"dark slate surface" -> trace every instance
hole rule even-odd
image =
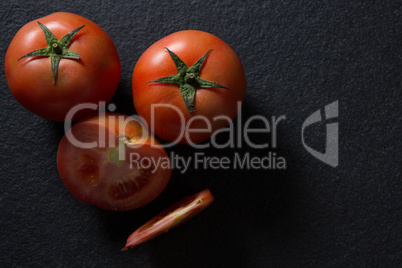
[[[161,196],[146,207],[130,212],[109,212],[81,202],[74,198],[63,185],[56,168],[57,146],[64,132],[63,124],[47,121],[28,112],[15,101],[8,89],[1,63],[0,162],[0,267],[220,267],[230,265],[235,267],[398,267],[402,261],[401,208],[401,8],[400,1],[379,1],[374,4],[367,1],[266,1],[148,1],[57,1],[2,1],[0,5],[1,19],[0,29],[1,53],[3,60],[8,45],[17,30],[26,23],[56,11],[74,12],[94,21],[107,31],[116,44],[122,62],[122,79],[114,100],[118,113],[135,114],[131,98],[131,74],[137,59],[146,48],[159,39],[177,30],[196,29],[212,33],[224,40],[237,52],[245,67],[248,85],[242,113],[244,120],[256,114],[266,117],[286,115],[286,119],[278,125],[278,145],[276,149],[256,150],[249,147],[199,150],[209,156],[232,156],[236,153],[263,156],[272,151],[282,156],[287,160],[287,170],[196,170],[192,167],[183,175],[176,169],[168,186]],[[158,238],[130,251],[120,252],[128,235],[142,223],[174,201],[206,187],[210,188],[216,199],[214,205],[192,220]],[[339,104],[339,166],[335,168],[326,165],[309,154],[302,145],[300,133],[303,122],[313,112],[338,99]],[[305,133],[310,147],[324,149],[325,124],[318,124]],[[188,158],[195,152],[184,145],[167,150]],[[270,134],[252,134],[253,142],[270,142]]]

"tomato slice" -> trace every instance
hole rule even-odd
[[[123,251],[136,246],[149,240],[154,238],[159,235],[166,232],[175,227],[188,220],[200,212],[213,203],[214,198],[209,190],[206,189],[198,193],[187,197],[169,207],[153,218],[140,227],[129,236],[125,246],[122,250]]]
[[[126,116],[117,114],[103,114],[79,122],[70,129],[60,142],[57,158],[57,162],[59,173],[65,185],[72,194],[82,201],[93,204],[104,209],[121,211],[134,209],[142,206],[153,200],[163,191],[169,180],[171,173],[170,159],[162,147],[151,144],[150,136],[139,122]],[[88,146],[92,144],[97,146]]]

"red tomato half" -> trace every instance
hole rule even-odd
[[[154,199],[163,191],[169,180],[171,173],[170,161],[165,151],[152,136],[150,136],[140,123],[133,118],[115,113],[107,113],[81,120],[68,131],[61,141],[58,149],[57,164],[60,175],[65,185],[74,196],[83,201],[108,210],[129,210],[145,205]]]
[[[78,104],[86,102],[98,104],[99,101],[110,101],[118,86],[121,74],[120,60],[114,44],[111,39],[103,29],[93,22],[81,16],[69,13],[59,12],[33,21],[26,24],[16,33],[7,50],[5,60],[5,72],[8,85],[12,94],[19,103],[32,112],[47,119],[58,121],[64,121],[69,110]],[[55,70],[52,70],[51,57],[42,55],[45,51],[38,52],[39,56],[29,56],[21,58],[29,53],[42,49],[52,50],[54,44],[61,54],[53,58],[61,57]],[[72,38],[69,43],[61,41],[64,36],[84,25]],[[55,36],[49,44],[45,37],[46,28]],[[68,48],[68,55],[61,53]],[[43,29],[39,23],[47,27]],[[65,44],[65,49],[59,48]],[[84,111],[78,116],[84,116]],[[87,114],[94,110],[87,110]],[[79,119],[77,115],[74,119]],[[53,55],[52,51],[48,52]]]
[[[236,116],[239,112],[238,105],[244,98],[246,87],[246,80],[243,67],[237,55],[229,45],[214,35],[202,31],[188,30],[174,33],[156,42],[145,51],[139,59],[133,71],[132,84],[133,97],[135,108],[139,115],[144,118],[154,134],[170,142],[175,141],[186,144],[197,143],[207,140],[217,130],[227,126]],[[160,106],[152,109],[155,104]],[[197,65],[201,59],[202,64]],[[173,79],[160,79],[169,77]]]
[[[143,225],[130,235],[125,246],[122,250],[126,250],[152,239],[161,234],[166,232],[172,228],[175,227],[188,220],[200,212],[213,203],[214,198],[209,190],[207,189],[191,196],[188,196],[168,208]]]

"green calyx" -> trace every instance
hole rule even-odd
[[[44,25],[42,23],[38,22],[39,25],[44,32],[47,44],[47,47],[33,51],[21,57],[19,60],[26,57],[36,57],[34,56],[50,57],[51,61],[51,66],[53,77],[54,84],[56,83],[57,73],[59,63],[62,58],[80,59],[80,55],[77,53],[69,50],[68,47],[72,39],[85,25],[81,26],[67,34],[59,40],[55,37],[51,31]]]
[[[200,76],[200,71],[208,55],[212,49],[211,49],[205,54],[193,65],[189,67],[173,52],[166,48],[170,56],[174,62],[178,70],[178,74],[172,76],[164,77],[148,82],[149,83],[162,83],[178,85],[180,89],[182,97],[189,112],[192,116],[194,112],[194,104],[196,89],[199,88],[222,88],[230,90],[226,87],[217,83],[202,79]]]

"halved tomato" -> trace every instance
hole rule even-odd
[[[205,189],[199,193],[189,196],[174,204],[147,222],[131,234],[128,238],[125,246],[122,251],[136,246],[149,240],[154,238],[159,235],[162,234],[188,220],[200,212],[213,203],[214,198],[209,190]]]
[[[69,130],[60,142],[57,157],[57,164],[60,175],[65,185],[74,196],[83,201],[108,210],[129,210],[145,205],[154,199],[163,191],[169,180],[171,173],[171,166],[169,158],[164,149],[143,127],[140,122],[131,117],[114,113],[104,113],[80,121]]]

